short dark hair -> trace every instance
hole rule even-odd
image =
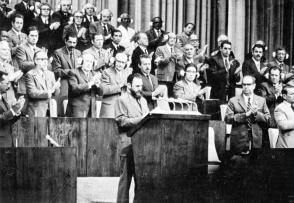
[[[95,33],[91,35],[91,40],[93,40],[94,41],[96,36],[97,36],[101,35],[103,38],[104,41],[104,37],[102,33]]]
[[[39,34],[39,31],[37,27],[35,26],[30,26],[27,31],[28,35],[30,35],[28,34],[32,31],[37,31]]]
[[[138,62],[139,65],[141,65],[141,59],[144,59],[142,58],[146,59],[150,59],[151,61],[151,57],[147,54],[141,54],[139,57],[140,60]]]
[[[195,27],[195,24],[191,22],[187,22],[189,23],[186,23],[184,27],[186,28],[188,25],[192,25],[194,27],[192,28],[194,31]]]
[[[232,44],[229,40],[225,40],[221,42],[220,46],[222,49],[225,44],[232,45]]]
[[[138,78],[142,79],[142,77],[139,73],[136,73],[129,75],[127,79],[127,83],[133,84],[132,83],[134,79],[134,78]]]
[[[269,74],[271,74],[271,71],[274,70],[278,70],[281,75],[281,69],[277,66],[273,66],[269,68]]]
[[[17,14],[14,15],[12,19],[12,23],[15,23],[15,19],[18,18],[19,18],[23,19],[24,22],[24,17],[22,14],[17,13]]]
[[[197,66],[193,63],[190,63],[186,64],[184,71],[185,70],[186,72],[189,67],[194,67],[197,72]]]
[[[264,46],[260,44],[254,44],[253,48],[252,46],[252,50],[253,52],[255,48],[261,48],[263,51],[264,53],[265,49],[265,46]]]
[[[114,29],[111,33],[112,38],[113,37],[115,33],[119,32],[120,33],[122,34],[120,30],[116,29]]]
[[[275,51],[277,55],[277,52],[283,50],[286,52],[286,51],[285,47],[281,46],[277,46],[279,47],[276,47]]]
[[[64,38],[65,42],[69,40],[69,37],[73,38],[77,38],[77,35],[75,34],[76,33],[70,32],[66,34]]]

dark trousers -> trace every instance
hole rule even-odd
[[[128,203],[129,201],[129,190],[132,178],[134,175],[135,185],[136,186],[135,170],[133,152],[132,145],[128,145],[130,146],[123,148],[120,157],[120,162],[121,172],[118,189],[117,198],[117,203]]]

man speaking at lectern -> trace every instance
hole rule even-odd
[[[141,96],[141,92],[143,83],[141,75],[137,73],[130,75],[127,79],[127,90],[126,94],[122,94],[116,102],[115,105],[115,113],[116,119],[121,129],[120,139],[122,143],[122,148],[120,156],[120,164],[121,172],[118,190],[117,199],[118,203],[129,203],[129,190],[131,182],[133,175],[135,181],[135,168],[134,163],[133,152],[131,142],[131,138],[127,137],[126,133],[129,129],[137,124],[148,114],[149,110],[147,102],[143,96]]]

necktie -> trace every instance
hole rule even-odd
[[[103,28],[104,36],[107,36],[107,30],[106,25],[103,25]]]
[[[227,71],[231,68],[230,67],[229,62],[227,57],[225,60],[225,67]]]
[[[247,127],[249,131],[251,131],[252,123],[252,121],[250,117],[247,119]],[[247,106],[247,112],[250,111],[251,107],[251,101],[249,100],[251,100],[249,96]]]
[[[146,75],[146,76],[148,79],[151,86],[153,92],[153,86],[152,81],[149,75]]]
[[[72,68],[75,68],[75,63],[73,51],[70,52],[70,57],[72,65]]]
[[[18,35],[18,39],[20,44],[21,44],[21,37],[19,33]]]
[[[141,110],[142,110],[142,106],[140,100],[141,99],[137,99],[137,103],[138,103]]]
[[[90,22],[95,22],[93,20],[93,16],[90,16]]]
[[[145,50],[145,54],[148,54],[148,52],[146,48]]]

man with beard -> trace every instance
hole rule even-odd
[[[177,35],[177,44],[180,46],[178,47],[183,47],[190,42],[190,37],[193,32],[194,32],[195,26],[193,23],[187,23],[184,28],[184,32],[181,32],[183,33]]]
[[[61,85],[60,94],[57,103],[58,109],[58,113],[59,117],[64,115],[64,111],[62,103],[63,103],[63,100],[67,99],[68,93],[68,83],[69,73],[72,69],[76,69],[76,68],[78,64],[78,58],[81,57],[81,53],[79,50],[75,49],[75,47],[77,43],[77,36],[73,34],[69,33],[66,37],[65,35],[65,41],[66,45],[63,47],[55,51],[53,57],[52,65],[52,69],[55,74],[56,78],[61,78]]]
[[[127,92],[119,97],[115,104],[115,116],[119,126],[122,128],[122,132],[120,136],[122,141],[122,149],[120,155],[120,163],[122,171],[121,172],[117,196],[117,203],[125,203],[129,202],[129,190],[132,178],[133,176],[135,180],[135,170],[133,153],[131,141],[131,137],[127,137],[126,132],[132,127],[136,125],[147,115],[149,111],[146,100],[141,95],[142,86],[143,84],[141,76],[137,73],[130,75],[127,79]]]
[[[27,95],[28,100],[26,110],[26,114],[32,117],[45,117],[48,115],[49,105],[49,101],[53,95],[59,94],[60,83],[59,81],[55,82],[55,77],[53,72],[48,70],[48,59],[47,54],[43,51],[39,51],[34,54],[34,58],[35,68],[29,71],[25,76]]]
[[[244,62],[242,66],[242,70],[243,76],[250,75],[251,75],[256,78],[256,85],[258,88],[260,84],[264,81],[264,77],[261,73],[265,66],[261,60],[264,52],[264,46],[263,46],[259,44],[255,44],[252,49],[252,58],[244,61]]]

